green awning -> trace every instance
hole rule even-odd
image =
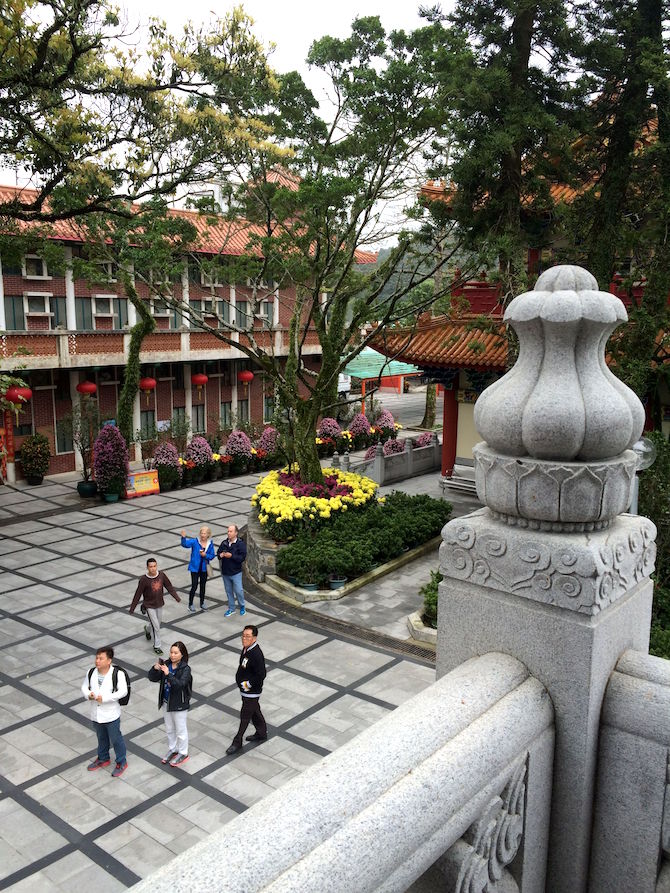
[[[344,374],[361,379],[377,378],[380,374],[384,376],[393,376],[416,373],[420,371],[415,365],[389,359],[382,354],[370,348],[366,348],[344,368]]]

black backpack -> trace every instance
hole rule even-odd
[[[127,694],[118,701],[119,705],[125,706],[129,703],[131,691],[131,684],[129,676],[126,670],[121,667],[114,666],[112,674],[112,691],[115,692],[118,690],[118,676],[119,672],[124,674],[127,686]],[[96,667],[89,669],[88,678],[89,689],[93,673],[96,671]]]

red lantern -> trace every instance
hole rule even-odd
[[[196,373],[191,377],[192,384],[199,388],[207,384],[208,380],[208,376],[204,374],[200,373]]]
[[[87,396],[91,396],[95,395],[97,391],[97,387],[95,383],[90,381],[84,381],[77,384],[76,389],[80,394]]]
[[[140,380],[139,384],[139,388],[145,393],[146,399],[146,405],[149,406],[149,396],[151,391],[155,390],[157,384],[155,379],[150,377],[145,377]]]
[[[248,384],[252,382],[254,378],[254,374],[249,370],[243,370],[238,372],[237,377],[238,381],[244,385],[244,391],[246,395]]]
[[[29,401],[32,397],[32,390],[29,388],[19,387],[13,386],[8,389],[4,395],[6,400],[16,405],[15,411],[17,426],[18,424],[18,416],[21,405]]]

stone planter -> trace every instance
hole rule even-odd
[[[106,503],[115,503],[119,501],[120,495],[119,493],[104,493],[103,498]]]
[[[407,616],[407,625],[410,636],[415,640],[422,643],[435,646],[437,642],[437,630],[424,624],[421,611],[417,611]]]

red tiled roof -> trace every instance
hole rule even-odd
[[[435,319],[414,329],[388,329],[373,339],[370,346],[381,353],[396,360],[430,368],[461,368],[494,370],[505,370],[507,365],[508,347],[503,322],[496,323],[494,332],[473,327],[473,318]]]
[[[202,213],[194,210],[170,209],[168,214],[190,220],[198,232],[197,247],[192,248],[193,252],[211,255],[238,256],[249,253],[248,245],[251,238],[259,238],[265,231],[243,219],[229,220],[212,214]],[[50,233],[49,237],[55,240],[85,242],[86,238],[85,222],[70,220],[63,220],[42,225],[42,229]],[[0,205],[18,198],[27,204],[35,200],[37,194],[36,190],[5,185],[0,185]],[[358,250],[355,256],[357,264],[375,263],[377,259],[377,253]],[[17,225],[20,231],[29,231],[35,224],[18,221]],[[290,175],[285,174],[286,183],[281,183],[291,188]]]

